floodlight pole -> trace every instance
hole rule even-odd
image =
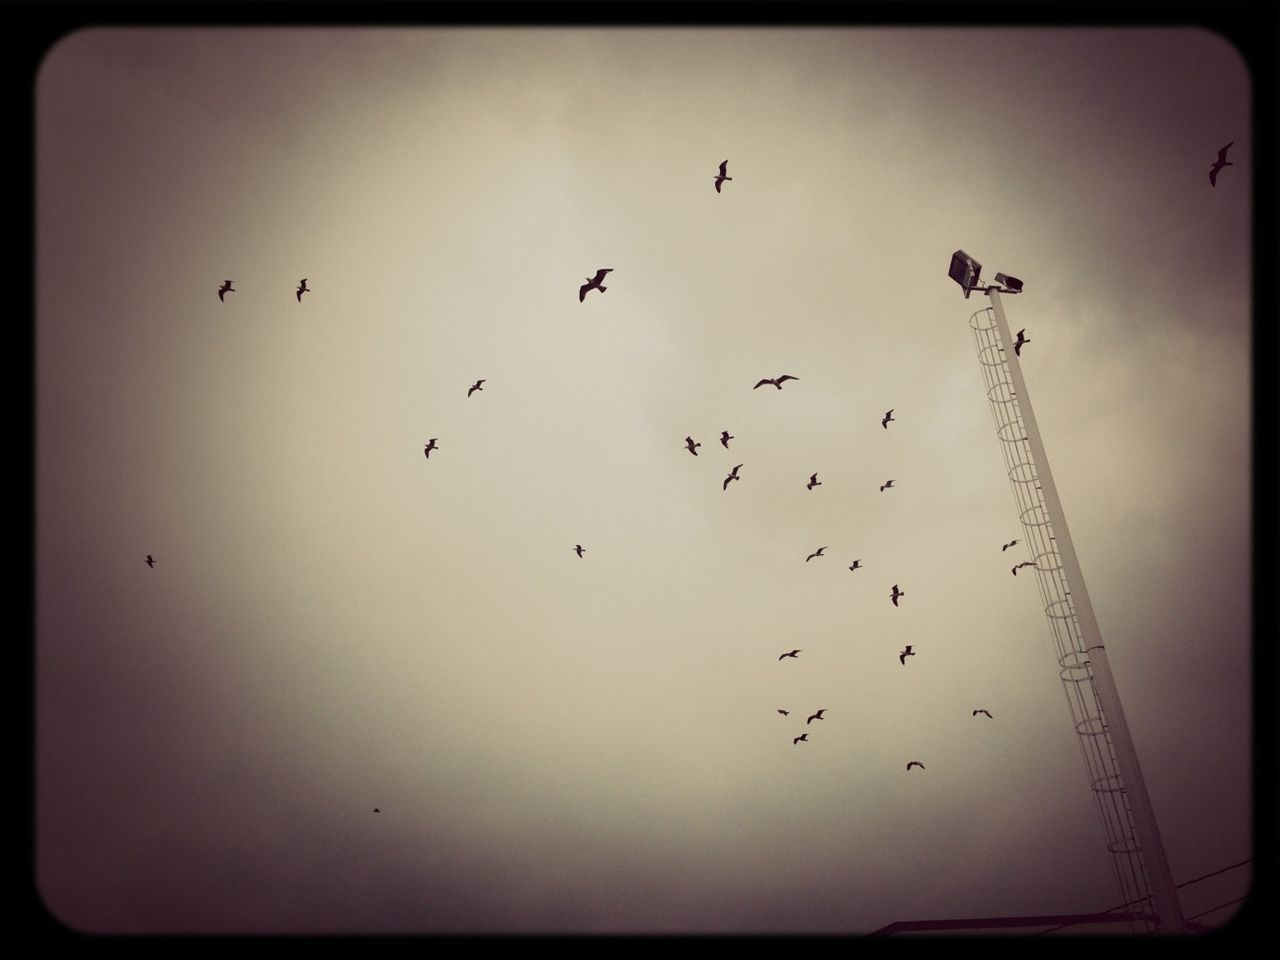
[[[1106,733],[1115,749],[1116,768],[1122,779],[1138,844],[1162,933],[1187,933],[1175,887],[1112,672],[1052,475],[1016,353],[1010,356],[1006,350],[1005,358],[1012,380],[1018,409],[1025,431],[1025,440],[1029,443],[1050,526],[1088,657],[1086,662],[1102,712]],[[1012,341],[997,286],[987,286],[984,291],[989,297],[1001,340],[1005,345]]]

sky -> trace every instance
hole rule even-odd
[[[82,933],[864,933],[899,920],[1099,912],[1122,903],[1033,575],[1010,576],[1023,538],[968,320],[988,299],[964,296],[946,270],[957,248],[1025,284],[1003,307],[1029,339],[1019,361],[1177,883],[1251,856],[1251,80],[1237,51],[1213,32],[1176,28],[261,28],[86,28],[61,39],[40,65],[35,102],[35,888],[55,919]],[[1181,890],[1187,917],[1248,893],[1247,866]],[[1228,141],[1230,165],[1210,185],[1208,169]],[[607,290],[577,296],[600,267]]]

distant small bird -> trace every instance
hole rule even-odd
[[[917,766],[921,768],[921,769],[925,769],[924,765],[918,761],[912,761],[907,764],[906,770],[910,770],[912,766]]]
[[[729,434],[727,431],[722,431],[720,441],[727,450],[729,445],[728,442],[729,440],[734,439],[734,436]]]
[[[233,281],[229,280],[225,280],[222,286],[217,290],[220,302],[224,302],[224,294],[227,292],[236,292],[232,286]]]
[[[798,736],[793,739],[793,745],[794,745],[802,741],[807,742],[807,733]]]
[[[758,388],[766,384],[774,385],[777,389],[782,390],[782,383],[788,380],[798,380],[798,378],[790,375],[782,375],[773,379],[766,378],[759,381],[753,388],[753,390]]]
[[[432,450],[437,448],[437,438],[430,438],[424,449],[424,456],[429,459],[429,455]]]
[[[880,491],[883,492],[887,488],[891,488],[896,480],[890,479],[880,486]]]
[[[898,605],[898,598],[905,595],[905,592],[899,590],[899,586],[895,583],[892,588],[891,599],[896,608]]]
[[[1210,169],[1209,175],[1212,186],[1216,187],[1216,177],[1219,171],[1226,166],[1235,165],[1231,162],[1226,160],[1226,154],[1228,149],[1234,142],[1233,140],[1219,150],[1217,159]]]
[[[586,293],[593,289],[597,289],[602,293],[608,289],[601,284],[607,272],[612,272],[613,268],[603,268],[598,270],[594,278],[586,278],[587,282],[581,286],[579,292],[580,302],[584,302]]]
[[[482,384],[487,381],[480,379],[468,389],[467,395],[469,398],[474,391],[482,391]]]
[[[896,420],[890,415],[893,413],[893,409],[888,410],[882,420],[882,426],[887,430],[888,423]]]
[[[696,456],[697,452],[696,448],[702,445],[700,442],[695,442],[691,437],[687,436],[685,439],[686,446],[689,451],[692,454]]]
[[[794,658],[798,658],[797,653],[802,652],[801,649],[795,649],[788,653],[783,654],[777,659],[781,660],[788,657]]]
[[[373,811],[375,813],[379,813],[381,812],[379,808],[374,808]]]
[[[816,557],[821,557],[826,546],[818,548],[818,550],[811,554],[806,558],[806,562]]]
[[[900,654],[900,663],[904,666],[906,657],[911,656],[915,656],[916,654],[913,650],[913,645],[908,644]]]
[[[582,558],[584,553],[584,549],[579,543],[574,549],[578,556]]]
[[[862,559],[857,559],[850,565],[849,570],[852,571],[861,568]]]
[[[811,490],[818,485],[822,485],[820,481],[817,480],[817,475],[815,472],[810,478],[806,486],[807,490]]]
[[[147,556],[145,561],[149,567],[154,568],[155,562],[151,554]]]
[[[1017,333],[1015,343],[1014,342],[1015,355],[1020,356],[1021,347],[1026,343],[1030,342],[1029,338],[1024,338],[1025,328],[1019,330]]]
[[[1030,561],[1026,561],[1018,564],[1012,568],[1012,573],[1016,576],[1019,569],[1025,567],[1029,566],[1034,567],[1035,563]]]
[[[1002,546],[1002,552],[1019,543],[1020,541],[1019,539],[1015,539],[1007,543]]]
[[[789,716],[789,711],[784,709],[779,708],[776,712],[784,716]]]
[[[733,178],[726,175],[727,159],[719,165],[719,173],[715,180],[715,188],[717,193],[721,192],[722,183],[727,180],[732,180]]]
[[[300,303],[303,293],[311,291],[307,286],[307,278],[303,278],[298,287],[296,293],[298,302]]]
[[[989,718],[993,718],[992,717],[988,710],[980,708],[981,709],[976,709],[972,712],[972,716],[976,716],[981,713],[985,715]]]
[[[824,719],[823,715],[826,708],[823,708],[816,711],[816,713],[808,717],[806,721],[806,725],[816,719],[820,720]]]
[[[735,466],[731,472],[724,481],[722,489],[727,491],[727,487],[730,481],[741,479],[738,474],[738,470],[744,464],[740,464]]]

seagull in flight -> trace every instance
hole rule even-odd
[[[722,489],[727,491],[727,487],[730,481],[741,479],[738,474],[738,470],[744,464],[740,464],[735,466],[731,472],[724,481]]]
[[[807,742],[807,732],[798,736],[793,739],[793,745],[794,745],[802,741]]]
[[[601,284],[605,276],[608,272],[612,272],[613,268],[601,268],[597,272],[594,278],[586,278],[587,282],[580,287],[579,294],[580,302],[584,301],[587,292],[593,289],[598,289],[601,293],[605,292],[607,288]]]
[[[1231,162],[1226,160],[1226,153],[1228,149],[1234,142],[1233,140],[1219,150],[1217,159],[1211,168],[1209,174],[1211,185],[1216,187],[1216,177],[1219,171],[1226,166],[1235,165]]]
[[[766,378],[760,380],[753,388],[753,390],[758,388],[766,384],[771,384],[781,391],[782,383],[788,380],[798,380],[798,377],[785,374],[773,379]]]
[[[381,812],[379,808],[374,808],[373,811],[375,813],[379,813]]]
[[[1019,330],[1016,335],[1016,339],[1014,345],[1015,355],[1020,356],[1021,347],[1026,343],[1030,342],[1029,338],[1024,338],[1025,328]]]
[[[883,492],[887,488],[891,488],[896,480],[890,479],[880,486],[880,491]]]
[[[815,719],[821,720],[824,719],[823,714],[826,708],[822,708],[817,710],[815,714],[811,715],[806,721],[806,725]]]
[[[685,441],[687,449],[694,455],[696,456],[697,452],[696,448],[702,444],[699,442],[695,442],[691,437],[687,436]]]
[[[432,450],[437,448],[437,438],[430,438],[424,449],[424,454],[427,459],[429,459],[429,455]]]
[[[582,558],[584,553],[584,549],[579,543],[574,549],[578,556]]]
[[[888,423],[896,420],[890,415],[893,413],[893,409],[888,410],[882,420],[882,426],[887,430]]]
[[[899,590],[899,586],[895,583],[892,588],[891,599],[896,608],[898,605],[898,598],[905,595],[905,592]]]
[[[1031,561],[1026,561],[1021,563],[1020,563],[1012,568],[1013,575],[1017,576],[1017,571],[1021,568],[1030,566],[1034,568],[1035,563]]]
[[[906,768],[909,772],[912,766],[917,766],[921,768],[921,769],[925,769],[924,765],[918,761],[912,761],[907,764]]]
[[[816,557],[821,557],[826,546],[818,548],[818,550],[811,554],[806,558],[806,562]]]
[[[789,711],[784,709],[777,709],[777,713],[784,716],[789,716]]]
[[[789,657],[798,659],[797,654],[800,652],[802,652],[801,649],[795,649],[790,652],[782,654],[778,659],[780,661],[785,658]]]
[[[728,441],[735,438],[732,434],[731,436],[727,431],[722,431],[720,441],[725,448],[728,449]]]
[[[913,650],[913,645],[908,644],[900,654],[900,663],[904,666],[906,657],[911,656],[915,656],[916,654]]]
[[[719,165],[719,173],[715,180],[715,188],[717,193],[721,192],[722,183],[727,180],[732,180],[733,178],[726,175],[727,159]]]
[[[849,570],[852,571],[861,568],[862,559],[857,559],[850,565]]]
[[[474,391],[482,391],[482,384],[487,381],[480,379],[468,389],[467,395],[469,398]]]
[[[232,286],[233,280],[225,280],[222,286],[217,290],[220,302],[224,302],[224,294],[227,292],[236,292]]]
[[[310,288],[307,287],[307,278],[302,278],[296,292],[298,302],[300,303],[303,293],[310,292]]]
[[[1019,539],[1015,539],[1002,546],[1002,552],[1019,543],[1020,541]]]
[[[149,567],[154,568],[155,562],[151,554],[147,556],[145,561]]]
[[[815,472],[810,478],[806,486],[807,490],[811,490],[818,485],[822,485],[820,481],[817,480],[817,475]]]
[[[976,716],[981,713],[985,715],[989,718],[993,718],[992,717],[988,710],[980,708],[973,711],[971,716]]]

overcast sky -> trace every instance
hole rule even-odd
[[[43,61],[36,102],[36,887],[56,918],[83,932],[865,932],[898,920],[1102,911],[1121,902],[1034,575],[1010,576],[1023,537],[967,320],[987,298],[965,299],[945,271],[957,247],[1026,284],[1004,302],[1012,329],[1027,331],[1020,361],[1177,882],[1250,856],[1251,88],[1243,61],[1221,37],[1193,29],[317,29],[87,29],[62,40]],[[1248,868],[1183,889],[1188,916],[1245,893]],[[578,298],[579,285],[605,266],[607,290]],[[1231,163],[1210,186],[1208,168],[1228,141]],[[753,383],[792,374],[782,391]]]

